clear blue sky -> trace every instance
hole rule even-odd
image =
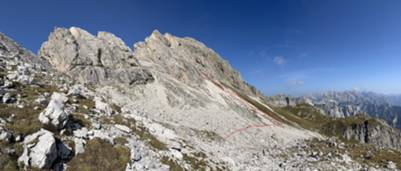
[[[100,31],[109,31],[119,36],[131,47],[134,42],[141,41],[155,29],[179,36],[189,36],[198,39],[216,51],[242,73],[244,79],[269,95],[283,93],[296,95],[313,92],[331,90],[348,90],[352,89],[367,90],[385,93],[401,93],[401,1],[397,0],[307,0],[245,1],[229,0],[225,1],[209,0],[163,0],[155,1],[151,0],[135,1],[70,0],[66,1],[43,0],[39,1],[3,0],[1,4],[0,31],[8,35],[35,53],[55,26],[69,27],[74,26],[81,27],[93,33]]]

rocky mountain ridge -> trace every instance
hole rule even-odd
[[[181,38],[155,31],[143,42],[136,43],[132,50],[119,38],[110,33],[100,32],[95,36],[80,28],[56,28],[50,35],[48,41],[43,44],[37,57],[0,33],[0,106],[0,169],[7,170],[50,169],[55,170],[243,170],[298,170],[327,169],[345,170],[350,169],[393,170],[400,166],[400,161],[394,158],[360,161],[354,157],[351,146],[332,146],[337,152],[323,158],[323,149],[316,149],[315,140],[324,144],[337,144],[337,140],[328,140],[325,135],[302,125],[304,118],[293,119],[297,112],[287,115],[265,103],[265,98],[253,87],[247,84],[234,69],[215,52],[196,40],[189,38]]]
[[[303,97],[298,100],[300,104],[301,103],[306,102],[311,103],[315,106],[323,110],[323,112],[331,116],[336,117],[345,117],[352,116],[360,114],[366,114],[373,117],[379,118],[385,120],[389,124],[397,128],[401,128],[401,124],[399,120],[401,113],[400,106],[393,105],[392,101],[390,96],[383,95],[371,92],[349,91],[345,91],[343,92],[329,92],[321,94],[312,95]]]
[[[150,72],[138,66],[137,61],[134,59],[132,51],[128,48],[122,40],[114,36],[113,34],[100,31],[96,37],[85,31],[75,27],[70,28],[71,29],[58,28],[49,36],[49,40],[43,44],[39,52],[40,57],[45,58],[58,71],[66,74],[74,78],[83,84],[114,84],[118,83],[131,84],[143,84],[154,79],[150,73]]]

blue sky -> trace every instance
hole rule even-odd
[[[232,0],[223,1],[209,0],[169,0],[115,1],[90,0],[82,1],[74,0],[64,1],[44,0],[38,1],[4,0],[1,2],[0,31],[8,35],[35,53],[55,26],[67,27],[77,26],[94,33],[98,31],[109,31],[120,37],[131,47],[134,42],[141,41],[155,29],[179,36],[189,36],[201,41],[216,51],[240,71],[244,79],[269,95],[281,93],[296,95],[331,90],[366,90],[384,93],[401,93],[401,0],[380,0],[288,0],[264,1],[250,0],[246,1]]]

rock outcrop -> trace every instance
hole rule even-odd
[[[42,69],[46,69],[47,63],[45,60],[42,60],[38,58],[36,58],[34,54],[22,47],[14,41],[5,35],[1,33],[0,34],[0,58],[15,59],[19,61],[13,61],[16,62],[21,62],[30,64],[34,68],[42,70]]]
[[[295,99],[296,103],[308,103],[322,110],[322,113],[333,117],[340,118],[352,116],[360,114],[364,114],[385,120],[388,124],[392,126],[401,129],[401,123],[399,119],[401,116],[401,107],[392,105],[390,102],[391,101],[390,97],[371,92],[347,91],[343,92],[330,92],[302,97],[298,99]]]
[[[266,101],[273,106],[279,107],[294,106],[296,105],[296,101],[292,97],[284,95],[275,95],[277,96],[272,96],[265,98]]]
[[[192,86],[199,86],[206,79],[213,80],[217,80],[222,83],[234,88],[241,92],[251,95],[259,95],[259,93],[256,89],[245,82],[237,71],[232,68],[228,62],[223,59],[215,52],[200,42],[188,37],[182,38],[176,37],[170,34],[162,34],[156,30],[143,42],[139,42],[134,45],[134,57],[140,61],[145,66],[154,67],[152,69],[172,76],[178,80]]]
[[[26,137],[23,143],[24,145],[24,150],[23,155],[19,157],[18,162],[22,165],[26,166],[27,167],[34,167],[42,169],[50,169],[57,157],[57,149],[56,140],[54,137],[53,133],[50,132],[46,130],[42,129],[42,130]]]
[[[92,35],[86,31],[79,28],[73,27],[69,29],[56,28],[53,33],[49,36],[49,40],[43,44],[40,50],[40,57],[45,59],[58,71],[66,74],[78,81],[85,84],[117,84],[122,83],[131,85],[132,84],[142,84],[154,80],[153,77],[149,71],[139,66],[135,59],[134,59],[132,51],[126,46],[122,40],[110,33],[103,32],[99,32],[97,36]]]
[[[61,129],[65,127],[68,122],[69,117],[69,113],[65,111],[64,106],[68,99],[66,95],[61,93],[54,93],[51,97],[51,99],[47,107],[44,111],[40,113],[39,118],[38,118],[41,123],[47,125],[51,125],[58,129]]]
[[[390,126],[383,121],[371,118],[361,117],[357,117],[357,122],[352,122],[349,124],[338,124],[338,122],[333,122],[328,128],[328,130],[342,130],[339,132],[341,136],[350,141],[356,140],[358,142],[365,144],[370,144],[374,145],[379,148],[389,148],[399,150],[401,151],[401,132],[395,128]]]

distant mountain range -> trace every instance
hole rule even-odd
[[[401,106],[401,95],[387,95],[386,97],[388,101],[391,105],[397,106]]]
[[[292,97],[284,95],[279,95],[267,97],[268,103],[274,106],[284,107],[285,106],[294,106],[298,104],[308,104],[316,107],[321,110],[321,113],[335,118],[343,118],[358,115],[367,115],[385,120],[390,125],[399,129],[401,129],[401,95],[386,95],[373,92],[361,91],[327,91],[329,92],[311,94],[299,97]],[[288,98],[288,104],[286,98]]]
[[[389,124],[400,129],[401,127],[401,123],[400,119],[401,115],[401,95],[385,95],[372,92],[358,91],[349,91],[337,92],[331,91],[324,93],[316,94],[304,96],[296,99],[296,103],[308,103],[319,108],[324,113],[333,117],[341,117],[339,118],[363,114],[368,115],[379,118],[385,120]]]

